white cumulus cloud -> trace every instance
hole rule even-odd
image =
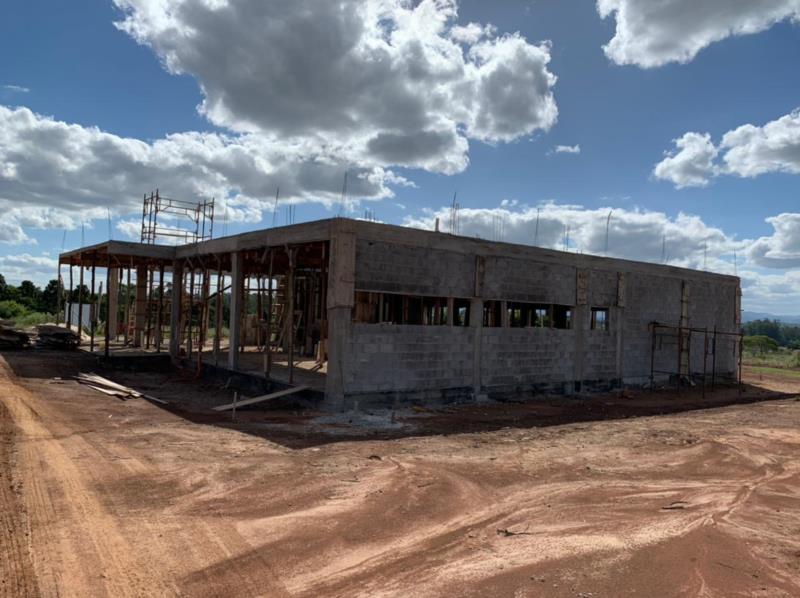
[[[570,251],[601,255],[606,254],[606,226],[608,222],[608,255],[622,258],[698,268],[704,265],[731,274],[733,251],[744,246],[720,229],[706,224],[697,216],[682,213],[672,218],[661,212],[606,207],[590,209],[577,205],[567,205],[550,202],[535,207],[522,205],[514,201],[504,201],[498,208],[463,208],[458,211],[459,234],[467,236],[560,249],[564,248],[565,240]],[[450,231],[451,213],[449,206],[417,216],[405,218],[404,225],[431,230],[435,228],[436,217],[440,222],[440,230]]]
[[[579,144],[576,144],[572,146],[566,145],[556,145],[550,153],[561,154],[559,153],[574,154],[580,154],[581,148]]]
[[[706,186],[712,177],[722,175],[731,175],[750,178],[769,173],[779,173],[800,174],[800,110],[796,110],[762,126],[746,124],[724,134],[719,144],[715,145],[708,133],[689,132],[674,141],[677,151],[667,153],[666,157],[654,167],[654,174],[656,178],[673,182],[678,188],[694,186]]]
[[[552,90],[557,78],[548,70],[550,51],[549,43],[531,44],[517,33],[498,35],[493,26],[475,23],[458,25],[456,0],[345,0],[337,3],[324,0],[213,0],[114,0],[125,13],[118,27],[155,51],[170,72],[191,74],[199,81],[204,97],[200,110],[215,124],[238,132],[257,133],[270,139],[300,139],[314,149],[334,154],[365,165],[399,165],[446,173],[460,172],[468,165],[468,139],[494,143],[513,140],[537,130],[547,130],[555,123],[558,113]]]
[[[603,48],[610,60],[621,65],[636,65],[643,68],[657,67],[669,63],[688,63],[703,49],[711,44],[732,36],[752,34],[763,31],[782,21],[789,20],[796,22],[800,19],[800,0],[597,0],[597,9],[601,18],[614,17],[616,24],[615,35]]]

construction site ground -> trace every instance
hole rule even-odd
[[[628,392],[583,398],[553,398],[524,403],[496,403],[375,413],[332,414],[286,404],[280,409],[240,410],[236,417],[209,409],[232,399],[232,391],[171,370],[143,372],[104,369],[88,354],[31,350],[0,353],[0,596],[563,596],[587,598],[630,596],[800,596],[800,377],[745,369],[745,389],[725,388],[702,397],[700,389]],[[89,370],[170,402],[167,407],[139,399],[123,401],[78,384],[69,377]]]

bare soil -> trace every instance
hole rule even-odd
[[[800,383],[797,378],[746,370],[747,387],[719,389],[703,398],[699,389],[483,405],[394,413],[331,416],[297,408],[241,411],[235,421],[208,408],[230,400],[230,392],[174,372],[105,372],[86,354],[32,351],[0,354],[0,596],[571,596],[800,596]],[[76,371],[95,371],[171,402],[169,409],[141,400],[118,401],[65,378]]]

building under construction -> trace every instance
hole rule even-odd
[[[142,243],[111,241],[63,253],[59,260],[66,286],[104,280],[107,298],[97,315],[103,334],[93,334],[87,348],[108,355],[132,351],[169,352],[176,365],[203,373],[258,378],[273,390],[301,384],[327,408],[338,409],[377,404],[392,406],[410,401],[475,400],[483,396],[566,394],[652,384],[712,384],[740,379],[740,283],[736,277],[647,263],[577,254],[337,217],[213,239],[202,239],[205,228],[189,242],[175,246],[152,244],[154,224],[143,215],[143,230],[150,231]]]

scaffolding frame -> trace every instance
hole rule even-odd
[[[676,391],[680,392],[682,379],[686,379],[691,382],[693,376],[698,374],[702,382],[702,393],[705,398],[708,374],[708,358],[711,357],[711,392],[715,390],[717,378],[716,364],[717,348],[719,339],[734,338],[737,363],[736,381],[740,395],[742,391],[742,380],[743,332],[719,331],[716,326],[711,329],[686,326],[676,326],[651,322],[650,389],[655,390],[655,374],[663,374],[675,377]],[[657,341],[659,336],[663,337],[668,335],[677,337],[677,371],[656,369],[656,352],[659,348]],[[702,372],[692,372],[691,351],[692,334],[703,335],[703,365]]]
[[[159,238],[174,238],[186,243],[194,243],[213,239],[213,227],[215,203],[214,199],[195,202],[164,197],[157,190],[144,195],[142,216],[141,237],[141,243],[155,244]],[[159,223],[158,214],[167,214],[178,217],[180,224],[176,226],[165,226]]]

